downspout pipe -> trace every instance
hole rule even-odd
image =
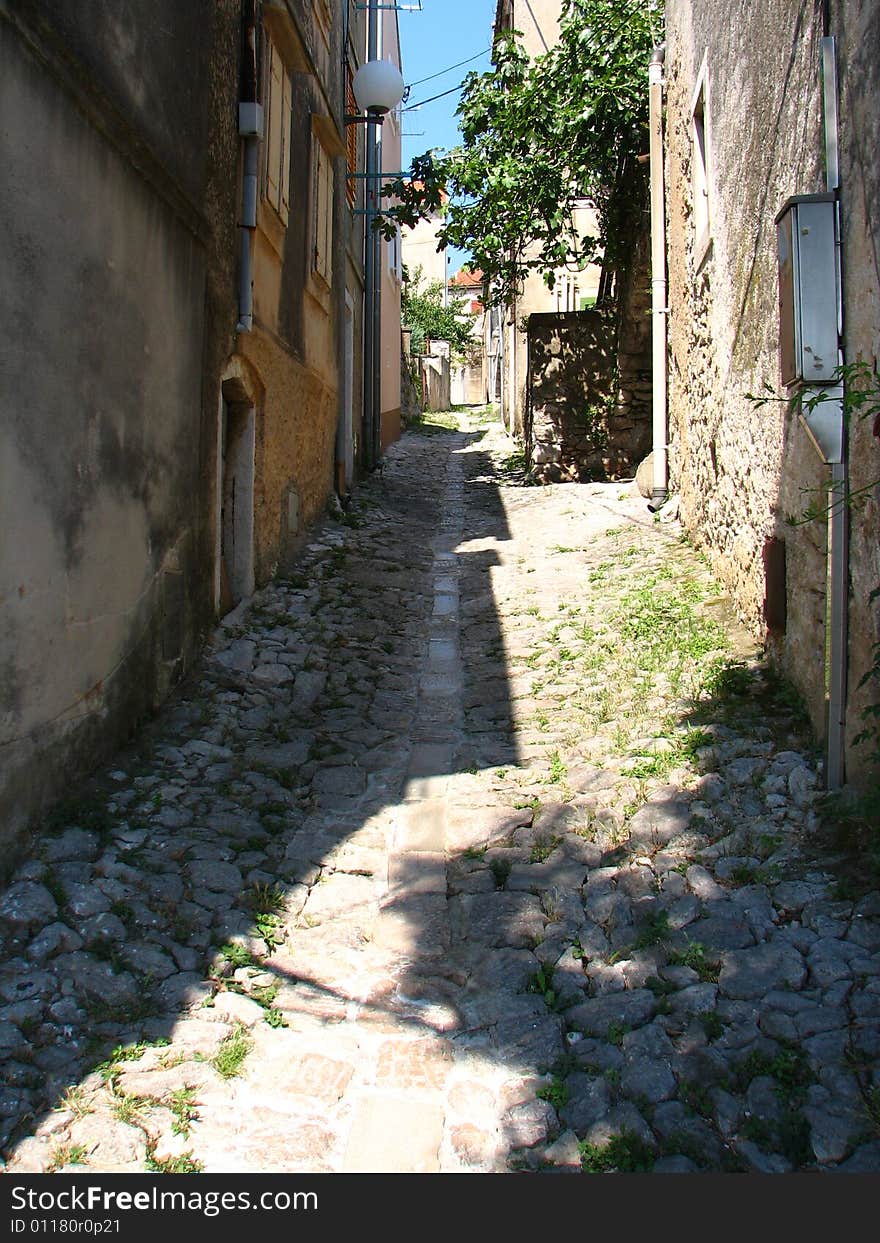
[[[378,464],[375,427],[378,416],[375,378],[378,368],[380,346],[377,337],[377,284],[379,274],[377,270],[376,235],[373,225],[377,212],[377,194],[380,171],[377,166],[376,124],[371,121],[366,125],[365,148],[365,174],[364,299],[364,360],[363,393],[364,410],[363,431],[365,466],[370,471]],[[376,60],[378,51],[378,10],[371,0],[367,9],[367,60]]]
[[[665,44],[659,44],[654,49],[649,66],[649,148],[650,156],[652,332],[652,402],[653,476],[651,509],[658,509],[667,498],[668,490],[667,347],[667,323],[666,230],[664,188],[663,116],[663,71],[665,56]]]
[[[257,221],[256,216],[259,165],[259,154],[262,120],[260,116],[260,132],[243,134],[243,183],[241,221],[241,245],[239,291],[239,320],[236,332],[251,332],[253,324],[253,239]],[[260,111],[259,105],[250,105]],[[240,118],[242,110],[245,105],[240,105]],[[242,123],[240,119],[240,133]]]
[[[378,465],[382,456],[381,440],[382,422],[382,372],[383,356],[382,321],[383,235],[371,225],[372,233],[372,244],[374,248],[373,273],[374,284],[373,297],[373,330],[374,352],[373,383],[373,434],[372,461],[374,466]],[[376,124],[368,127],[374,139],[376,151],[375,156],[376,178],[374,185],[374,214],[381,210],[380,193],[383,175],[382,125]]]
[[[831,485],[829,494],[827,583],[830,596],[827,609],[828,631],[826,642],[827,693],[828,706],[825,785],[829,791],[838,790],[845,782],[849,607],[849,524],[850,520],[847,430],[844,414],[844,384],[842,380],[835,396],[839,403],[840,451],[830,463]],[[821,43],[823,118],[826,176],[826,190],[837,196],[835,237],[837,258],[838,364],[843,368],[844,314],[840,203],[841,184],[839,135],[837,47],[835,37],[826,34]],[[827,7],[824,19],[828,30]]]
[[[241,244],[239,274],[239,318],[235,332],[251,332],[253,325],[253,243],[257,222],[257,207],[259,186],[260,143],[263,132],[263,110],[258,100],[259,87],[257,41],[258,14],[256,0],[250,0],[245,6],[242,24],[242,43],[243,51],[240,100],[238,111],[238,130],[243,142],[243,172],[241,214],[239,225],[241,232]]]

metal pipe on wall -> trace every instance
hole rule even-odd
[[[665,501],[668,489],[667,353],[667,328],[666,227],[665,222],[663,128],[663,68],[665,57],[665,44],[654,48],[649,68],[649,130],[651,215],[652,365],[652,420],[653,454],[652,508],[657,508]]]
[[[239,270],[239,316],[236,332],[251,332],[253,325],[253,243],[257,222],[257,207],[259,187],[259,160],[262,131],[262,110],[259,104],[258,46],[257,39],[259,14],[257,0],[247,0],[242,13],[242,63],[239,110],[239,133],[243,141],[243,164],[240,261]]]
[[[374,229],[372,235],[372,242],[374,249],[373,271],[374,275],[373,312],[374,365],[372,378],[373,386],[373,433],[372,462],[375,467],[382,457],[381,442],[382,395],[382,323],[381,318],[382,246],[383,240],[381,232]],[[377,124],[367,129],[372,129],[375,137],[375,149],[376,179],[374,185],[374,201],[376,213],[380,210],[380,191],[382,179],[382,126]]]
[[[377,163],[376,122],[366,124],[365,145],[365,200],[364,297],[364,366],[363,389],[364,421],[363,433],[366,468],[371,469],[378,464],[375,426],[378,416],[377,393],[375,379],[378,368],[379,342],[377,335],[377,292],[376,233],[372,226],[377,212]],[[369,0],[367,12],[367,60],[377,59],[379,14],[374,0]]]
[[[829,495],[827,584],[829,596],[827,611],[827,692],[828,706],[826,752],[826,785],[829,790],[839,789],[845,779],[845,740],[848,640],[849,561],[849,495],[847,431],[843,410],[844,389],[841,381],[840,393],[841,448],[840,461],[831,462],[831,483]],[[837,194],[836,221],[838,328],[839,341],[843,342],[843,309],[841,256],[838,94],[836,43],[834,37],[824,37],[821,41],[826,190]],[[837,361],[842,366],[845,356],[840,348]]]

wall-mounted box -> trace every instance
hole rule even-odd
[[[252,102],[240,102],[238,107],[239,123],[239,135],[243,137],[254,137],[261,138],[263,134],[263,109],[260,104]]]
[[[781,377],[784,385],[833,383],[837,378],[839,337],[838,328],[838,265],[836,243],[836,202],[833,193],[790,197],[776,217],[778,246]]]

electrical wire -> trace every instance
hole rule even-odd
[[[409,105],[400,111],[407,112],[419,108],[424,105],[453,94],[461,90],[464,84],[462,81],[457,86],[424,100],[419,101],[415,104]]]
[[[480,58],[482,56],[491,51],[491,47],[489,47],[472,56],[447,67],[443,70],[437,72],[422,79],[409,83],[409,87],[422,84],[428,81],[433,80],[453,70]]]

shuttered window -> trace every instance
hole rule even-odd
[[[357,196],[357,178],[351,175],[358,171],[358,131],[360,127],[354,124],[349,124],[346,129],[346,170],[349,175],[346,180],[346,195],[349,206],[354,207]],[[352,86],[353,78],[351,67],[346,64],[346,99],[345,110],[347,114],[354,115],[358,113],[358,109]]]
[[[267,41],[267,129],[265,147],[266,164],[265,173],[265,196],[285,225],[289,215],[289,174],[292,106],[290,77],[277,49]]]
[[[313,269],[329,286],[332,282],[333,205],[333,171],[331,158],[322,145],[317,135],[313,135],[313,167],[312,190],[313,218]]]

